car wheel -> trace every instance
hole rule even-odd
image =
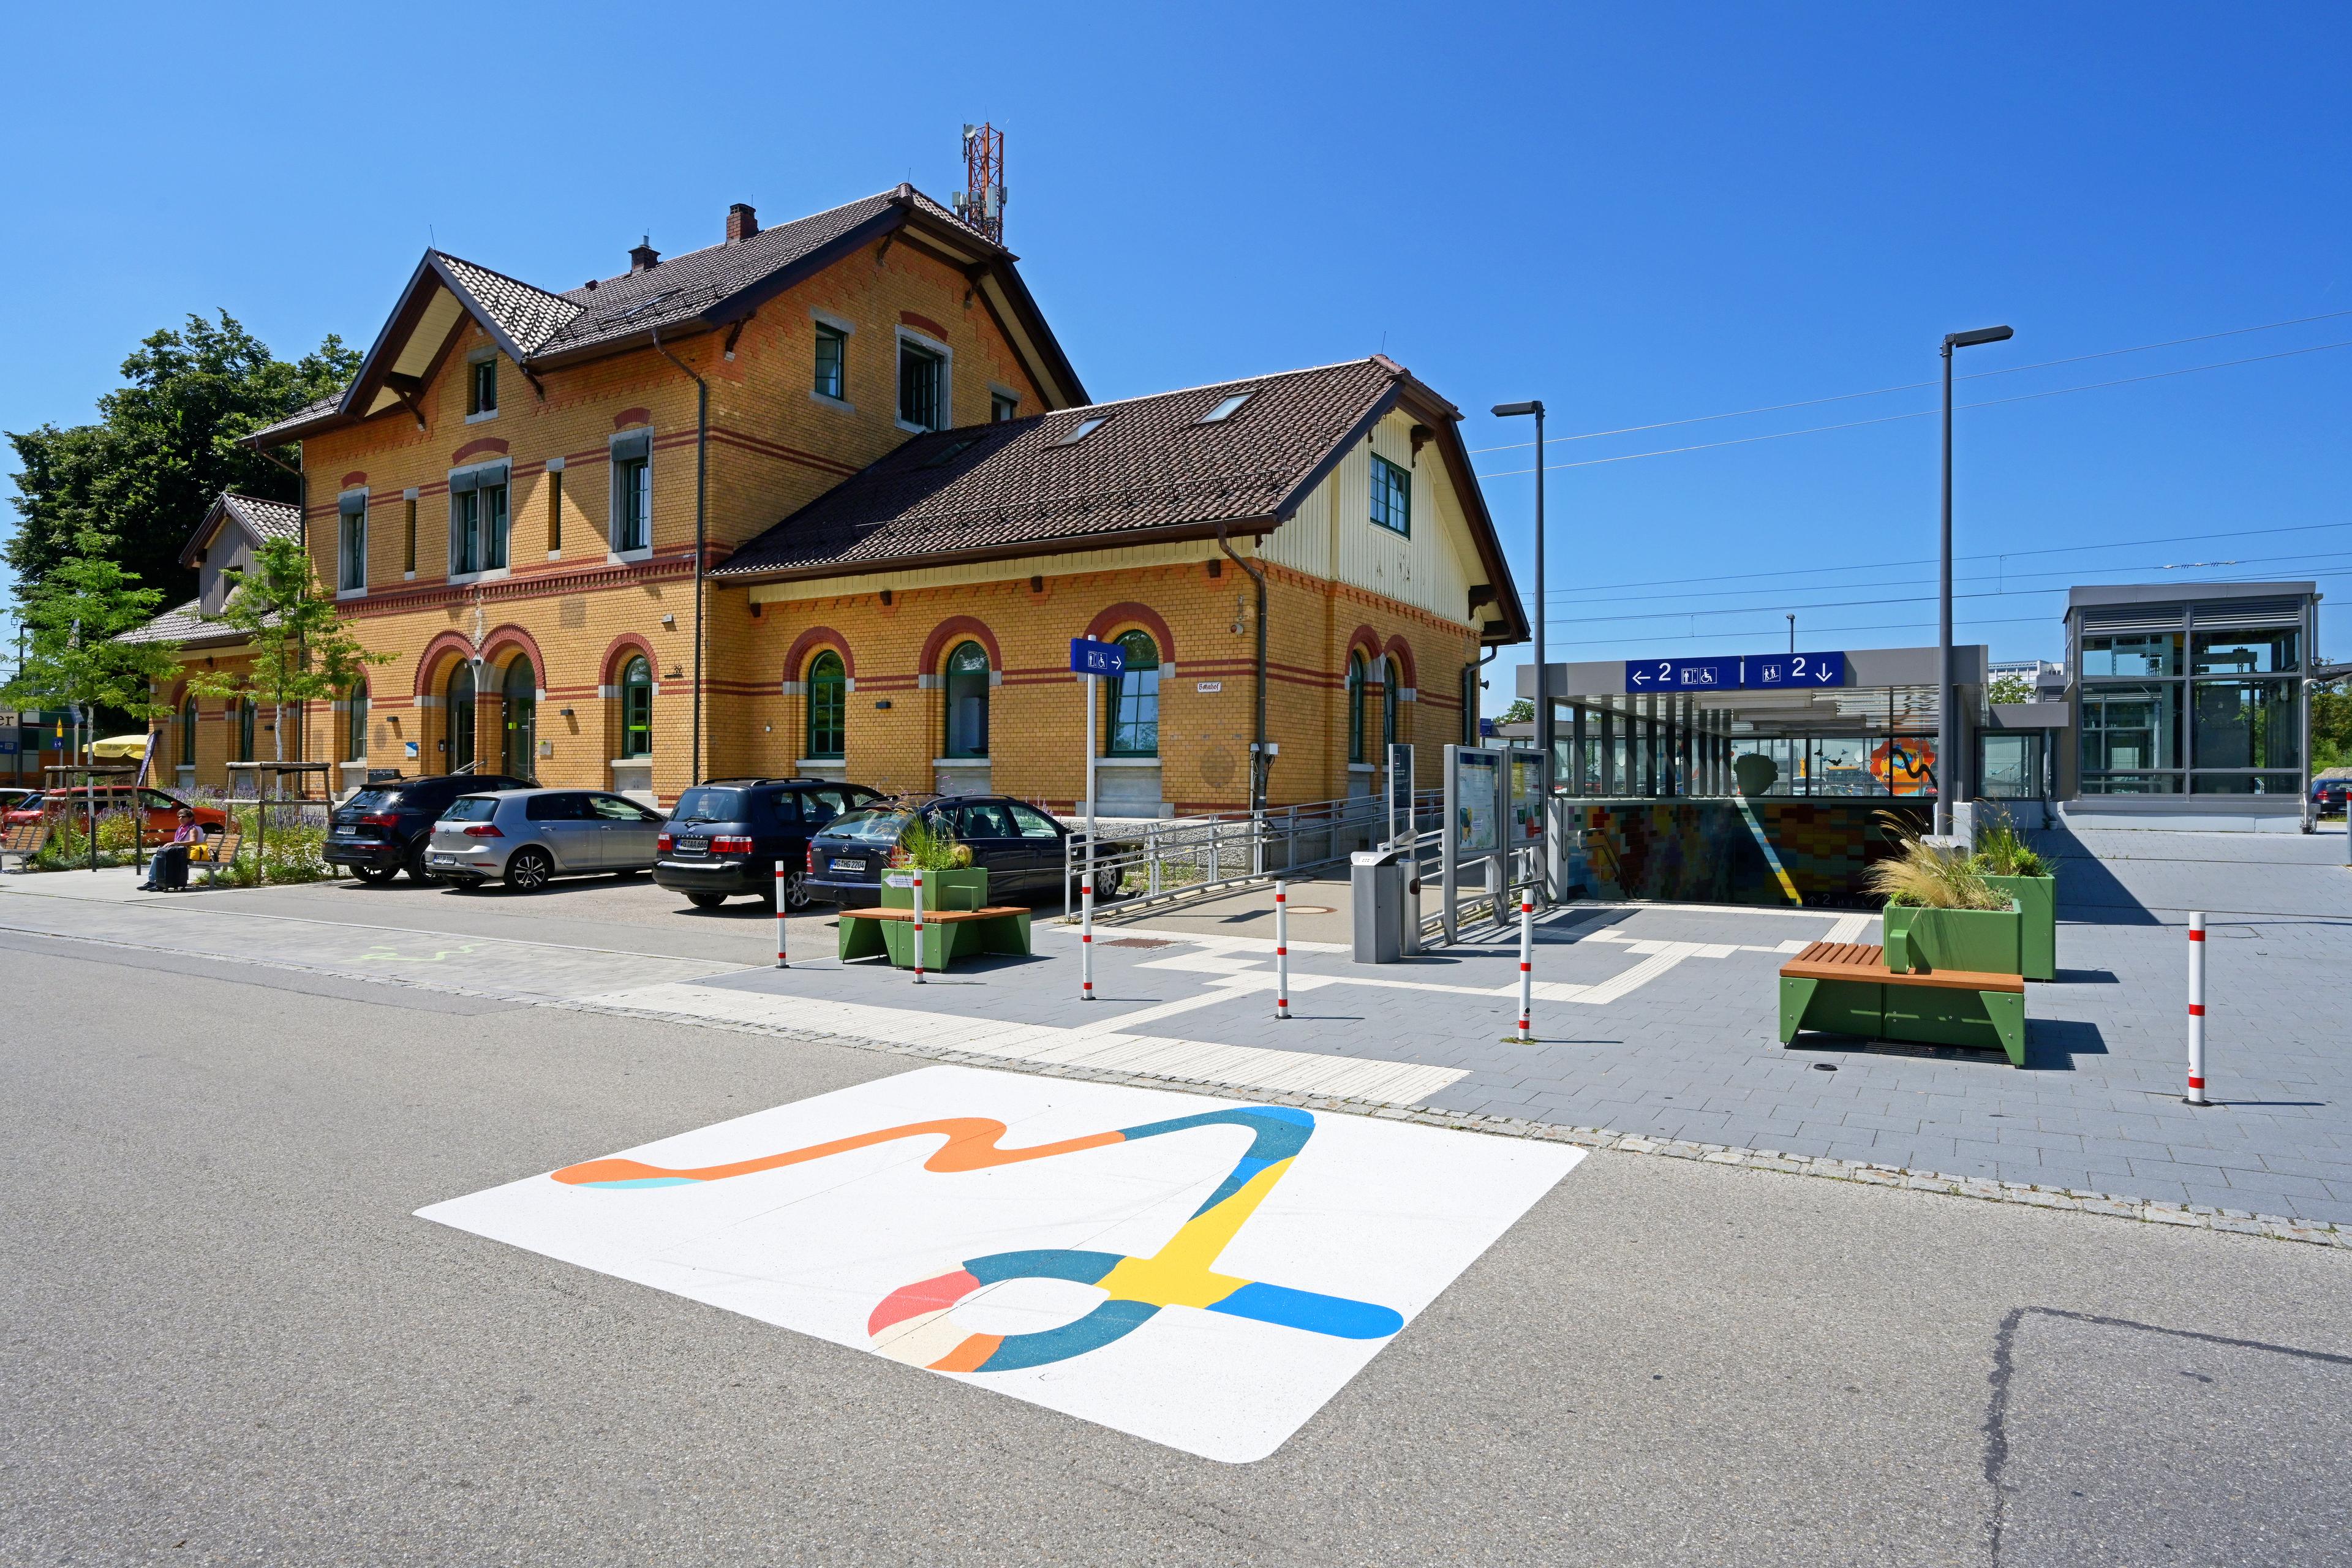
[[[504,881],[509,888],[520,892],[535,892],[545,889],[553,874],[553,862],[545,850],[531,847],[520,847],[509,859],[504,873]]]
[[[717,909],[726,902],[725,895],[708,892],[694,892],[687,895],[690,903],[696,908],[706,910]]]
[[[420,884],[430,884],[437,880],[426,867],[426,837],[421,837],[411,847],[406,857],[404,868],[412,880]]]
[[[399,875],[401,868],[396,866],[379,866],[358,864],[351,868],[353,875],[362,883],[378,886],[388,884]]]
[[[788,911],[802,911],[811,907],[814,899],[806,884],[806,872],[803,870],[788,872],[784,882],[784,900]],[[763,883],[760,895],[761,901],[772,908],[775,900],[774,881],[771,879]]]

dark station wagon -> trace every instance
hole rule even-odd
[[[683,893],[697,908],[716,908],[731,896],[750,895],[773,901],[777,861],[786,865],[785,901],[788,909],[804,909],[811,901],[805,873],[811,837],[836,818],[881,797],[879,792],[864,786],[804,777],[782,779],[748,778],[712,781],[683,791],[658,841],[653,877],[659,887]]]
[[[806,885],[811,894],[850,907],[867,907],[877,901],[882,876],[903,861],[899,845],[909,823],[919,816],[936,829],[943,827],[972,850],[974,865],[989,871],[990,898],[1061,893],[1066,868],[1084,854],[1085,836],[1035,805],[1004,795],[902,798],[850,814],[829,825],[811,841]],[[1118,871],[1112,869],[1098,877],[1097,898],[1108,900],[1118,893]],[[1105,839],[1102,851],[1108,854],[1131,847]]]

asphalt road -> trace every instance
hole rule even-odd
[[[417,1207],[659,1136],[909,1068],[909,1058],[16,932],[1,934],[0,1315],[0,1560],[10,1563],[2331,1563],[2352,1560],[2352,1253],[1611,1152],[1591,1155],[1271,1459],[1230,1467],[412,1217]]]

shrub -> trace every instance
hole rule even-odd
[[[2009,901],[1989,885],[1970,857],[1927,844],[1905,821],[1888,813],[1880,813],[1881,823],[1898,846],[1897,855],[1874,862],[1865,875],[1866,885],[1892,905],[1964,910],[2002,910]]]
[[[1995,876],[2036,877],[2051,874],[2042,857],[2021,839],[2011,822],[2004,815],[1979,832],[1973,867],[1979,872]]]
[[[959,842],[950,828],[918,815],[911,817],[900,838],[898,863],[912,868],[935,871],[969,868],[972,862],[971,849]]]

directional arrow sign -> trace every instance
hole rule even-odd
[[[1844,686],[1846,679],[1846,656],[1843,651],[1768,655],[1646,659],[1625,662],[1625,691],[1630,694],[1655,691],[1711,691]]]

